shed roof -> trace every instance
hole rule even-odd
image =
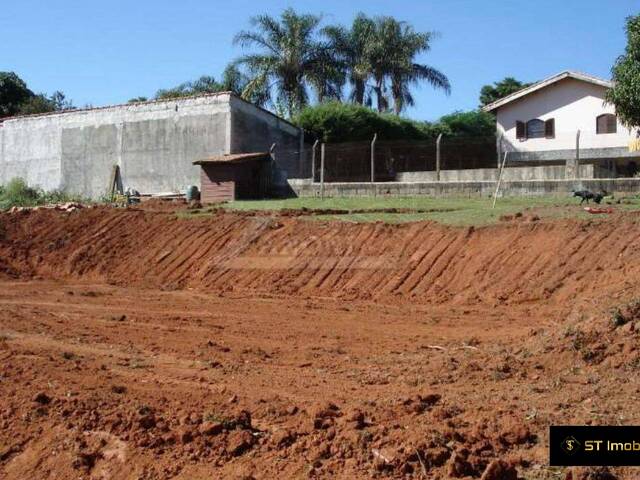
[[[197,160],[192,163],[195,165],[201,165],[221,163],[239,163],[250,160],[257,159],[269,156],[271,154],[268,152],[253,152],[251,153],[246,153],[228,154],[216,155],[208,157],[203,159]]]
[[[483,110],[489,112],[497,109],[511,102],[566,78],[573,78],[573,79],[601,86],[607,88],[611,88],[614,84],[610,81],[579,72],[567,70],[535,83],[498,100],[483,107]]]

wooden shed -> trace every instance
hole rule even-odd
[[[201,165],[201,203],[211,203],[236,200],[237,199],[254,199],[264,197],[268,192],[271,174],[271,156],[269,152],[256,152],[252,153],[228,154],[209,157],[201,160],[194,161],[193,165]]]

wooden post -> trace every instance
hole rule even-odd
[[[580,176],[579,172],[580,164],[580,130],[578,130],[576,136],[576,154],[575,173],[574,178],[579,178]]]
[[[371,143],[371,183],[375,183],[375,145],[377,138],[377,133],[375,133]]]
[[[320,170],[320,187],[321,199],[324,199],[324,184],[325,162],[325,145],[324,141],[321,145],[321,149]]]
[[[576,134],[576,145],[575,158],[572,159],[568,156],[565,163],[565,179],[577,179],[579,176],[580,147],[580,130],[578,130]]]
[[[313,145],[312,148],[311,170],[311,175],[312,183],[315,182],[316,162],[316,151],[319,140],[316,140]]]
[[[441,167],[441,140],[443,135],[444,134],[440,133],[437,138],[436,143],[436,180],[440,182],[441,177],[440,173]]]
[[[509,152],[505,152],[504,155],[502,165],[499,171],[499,175],[495,193],[494,192],[494,196],[492,208],[495,208],[497,197],[501,184],[503,173],[506,163],[507,157],[507,153]]]

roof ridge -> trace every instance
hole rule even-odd
[[[510,94],[487,105],[481,109],[488,112],[500,107],[512,101],[527,95],[552,84],[565,78],[573,78],[577,80],[583,81],[603,86],[609,88],[612,86],[612,82],[583,72],[568,69],[560,72]]]

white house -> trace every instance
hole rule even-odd
[[[614,106],[605,102],[605,92],[612,86],[612,82],[577,72],[564,71],[487,105],[483,109],[496,115],[497,131],[502,151],[508,151],[510,160],[548,164],[568,162],[579,158],[580,164],[593,165],[592,172],[595,177],[633,176],[640,165],[640,152],[632,151],[638,133],[623,126],[617,119]]]

